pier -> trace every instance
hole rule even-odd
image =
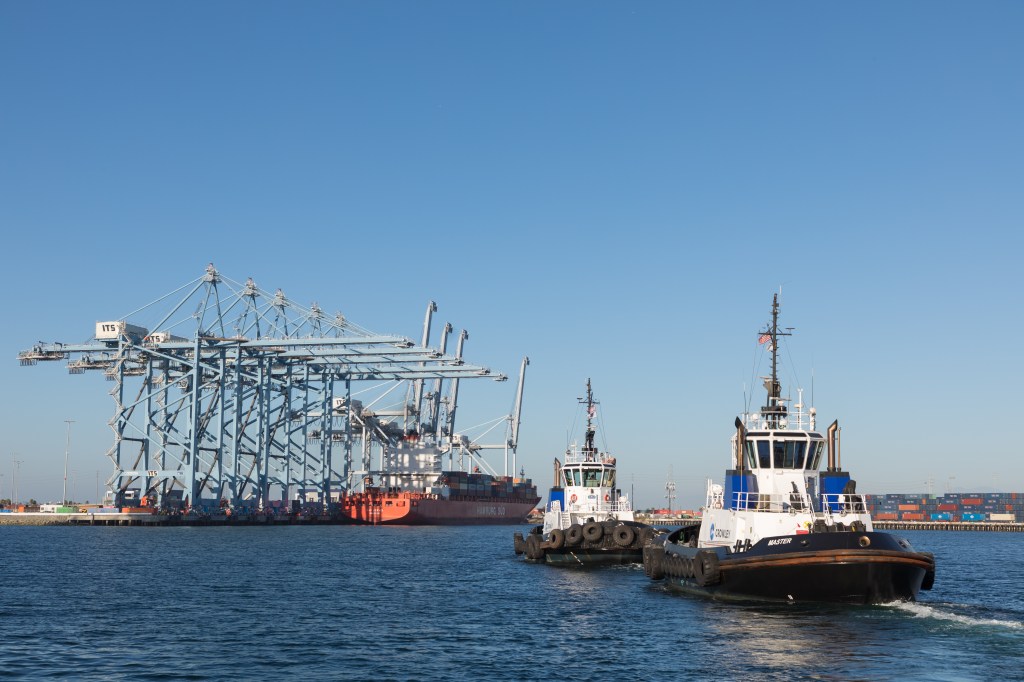
[[[1008,522],[983,522],[979,521],[969,522],[945,521],[873,521],[874,530],[939,530],[972,531],[1015,532],[1024,532],[1024,523]]]

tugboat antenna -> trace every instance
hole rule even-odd
[[[771,364],[771,379],[765,384],[768,392],[768,404],[762,408],[762,412],[767,419],[769,428],[774,429],[779,428],[781,419],[785,417],[786,407],[781,404],[781,388],[778,378],[778,337],[792,335],[788,332],[779,331],[778,322],[779,309],[778,294],[773,295],[772,318],[769,328],[761,332],[759,336],[759,343],[770,342]]]
[[[593,398],[590,378],[587,379],[587,394],[585,399],[579,399],[579,402],[587,406],[587,422],[585,436],[585,442],[583,452],[590,457],[596,456],[597,450],[594,444],[594,439],[595,431],[593,425],[593,419],[596,412],[596,405],[598,404]]]

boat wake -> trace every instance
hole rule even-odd
[[[1024,622],[999,618],[981,618],[963,614],[935,606],[923,604],[919,602],[900,602],[892,605],[895,609],[911,614],[916,617],[937,619],[974,627],[981,626],[1004,628],[1016,631],[1024,631]],[[972,608],[954,604],[948,604],[947,608]]]

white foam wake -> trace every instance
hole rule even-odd
[[[978,618],[948,610],[948,608],[955,608],[955,605],[949,605],[947,609],[939,608],[917,602],[901,602],[892,605],[897,609],[907,612],[917,617],[925,617],[948,621],[971,626],[986,626],[1001,627],[1016,630],[1024,630],[1024,622],[1011,620]]]

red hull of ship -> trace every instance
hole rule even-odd
[[[489,525],[522,523],[541,498],[527,499],[489,498],[445,498],[424,494],[403,492],[379,494],[361,493],[346,497],[342,501],[342,513],[354,523],[381,525]]]

